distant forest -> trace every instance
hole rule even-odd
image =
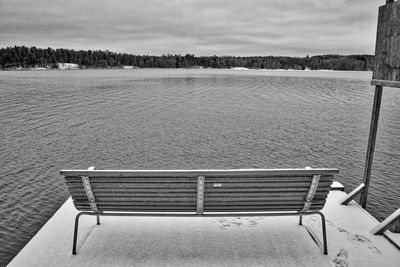
[[[303,70],[307,68],[315,70],[319,69],[342,70],[355,70],[360,71],[373,69],[373,55],[325,55],[298,57],[270,56],[252,56],[248,57],[226,56],[202,56],[198,57],[190,54],[183,55],[164,55],[160,56],[140,55],[135,55],[124,53],[117,53],[108,51],[90,50],[85,51],[81,50],[77,51],[69,49],[55,49],[49,48],[45,49],[33,47],[17,46],[12,47],[0,48],[0,69],[6,70],[20,68],[57,68],[57,63],[74,63],[79,65],[79,68],[121,68],[124,66],[132,66],[140,68],[197,68],[201,67],[208,68],[223,68],[242,67],[254,69],[296,69]]]

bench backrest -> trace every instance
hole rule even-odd
[[[322,209],[326,201],[334,175],[338,173],[338,169],[239,169],[237,170],[100,170],[63,170],[59,172],[64,176],[75,206],[79,211],[97,210],[101,211],[126,212],[221,212],[302,211],[308,199],[309,201],[308,209],[312,211]]]

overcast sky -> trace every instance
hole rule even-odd
[[[97,49],[131,53],[156,55],[167,54],[193,54],[197,56],[220,55],[252,56],[283,55],[299,56],[334,53],[339,54],[374,54],[378,6],[383,5],[385,0],[161,0],[0,0],[0,47],[19,45],[58,48],[67,48],[80,50]]]

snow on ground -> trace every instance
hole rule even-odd
[[[396,266],[400,260],[400,252],[382,236],[373,236],[368,232],[377,222],[374,218],[353,202],[346,206],[342,206],[337,203],[346,194],[339,191],[331,191],[324,212],[327,218],[328,244],[328,255],[324,255],[305,229],[298,225],[298,216],[286,217],[188,217],[184,218],[164,217],[101,217],[101,225],[96,225],[96,218],[92,216],[82,216],[79,231],[77,255],[71,255],[74,217],[77,212],[70,198],[40,231],[14,259],[9,266],[162,266]],[[321,225],[318,215],[304,216],[304,224],[308,225],[321,237]]]

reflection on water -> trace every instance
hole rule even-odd
[[[255,70],[238,72],[227,70],[90,70],[86,71],[0,72],[0,148],[1,152],[0,193],[0,266],[9,261],[68,197],[63,178],[58,174],[61,168],[86,168],[94,164],[98,169],[250,168],[317,167],[336,167],[340,169],[339,179],[349,191],[361,182],[368,134],[374,88],[368,84],[372,73],[342,72],[299,72]],[[400,160],[400,91],[385,87],[370,192],[369,209],[376,217],[383,218],[398,208],[400,186],[395,180],[396,169]]]

